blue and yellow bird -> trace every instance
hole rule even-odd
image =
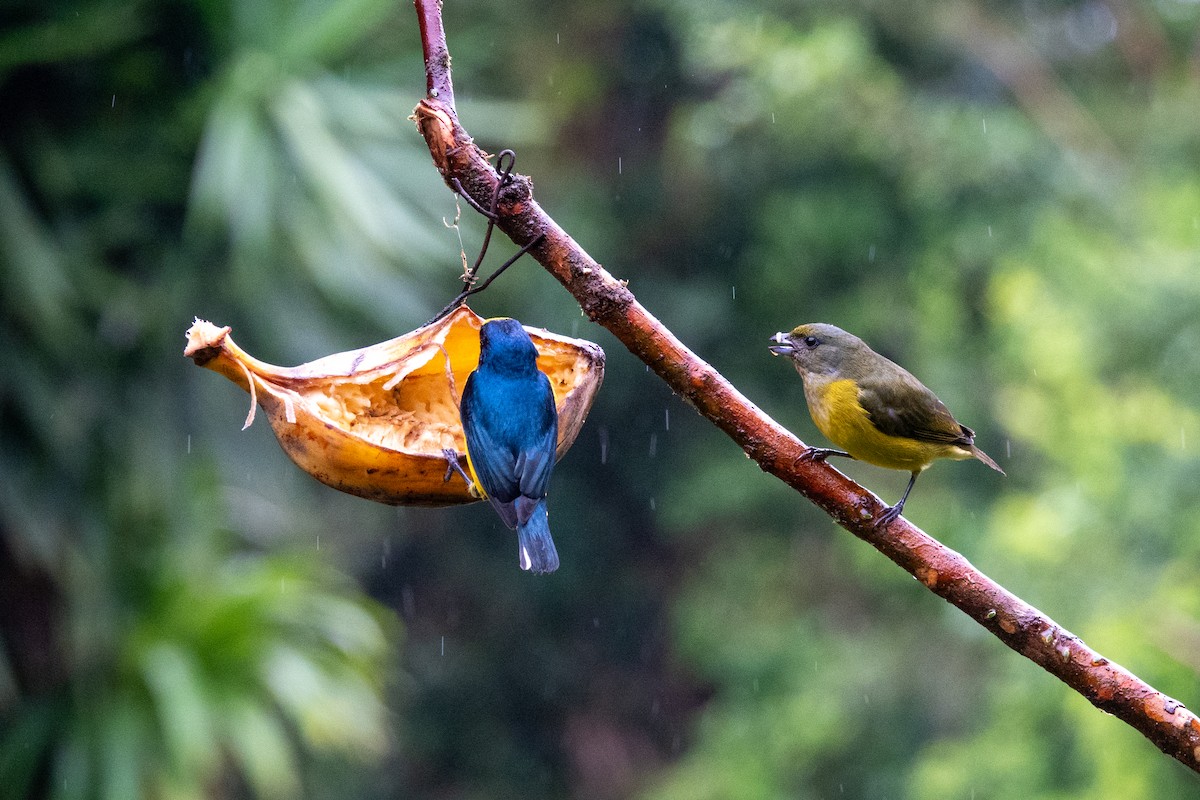
[[[558,419],[550,380],[536,367],[538,353],[529,335],[516,319],[499,318],[486,321],[480,329],[480,357],[478,367],[467,379],[459,407],[466,440],[468,465],[473,479],[508,528],[518,531],[520,567],[535,573],[552,573],[560,564],[548,524],[546,496],[556,457]]]

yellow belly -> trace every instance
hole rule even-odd
[[[472,485],[469,487],[476,496],[484,499],[488,499],[487,493],[478,479],[476,471],[473,465],[469,448],[467,448],[466,453],[468,474],[470,475]]]
[[[857,459],[880,467],[915,472],[922,471],[938,458],[964,459],[972,457],[970,452],[955,445],[925,442],[910,438],[887,435],[876,428],[859,402],[857,386],[850,380],[838,380],[810,386],[806,383],[805,392],[811,415],[818,429],[832,442]]]

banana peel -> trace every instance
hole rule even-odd
[[[256,404],[262,408],[283,450],[301,468],[330,487],[375,501],[395,505],[441,506],[471,502],[480,499],[459,475],[445,481],[448,465],[444,449],[465,453],[465,441],[458,410],[461,389],[479,361],[479,330],[484,320],[464,305],[439,321],[388,341],[354,351],[335,354],[293,368],[276,367],[253,358],[233,342],[230,329],[197,319],[188,331],[184,355],[238,384],[251,395],[251,409],[244,428],[254,420]],[[604,352],[597,344],[526,327],[539,353],[538,366],[550,379],[559,416],[557,455],[560,459],[576,439],[604,376]]]

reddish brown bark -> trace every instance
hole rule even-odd
[[[626,285],[597,264],[533,199],[529,179],[516,175],[500,194],[497,226],[521,246],[540,234],[546,237],[529,253],[570,291],[590,319],[606,328],[703,416],[722,430],[765,471],[781,479],[829,514],[838,524],[863,539],[1020,654],[1032,660],[1100,708],[1133,726],[1164,752],[1200,772],[1200,720],[1186,708],[1090,648],[1083,641],[976,569],[964,557],[901,518],[882,530],[873,527],[874,518],[886,508],[878,498],[826,464],[799,460],[806,446],[748,400],[639,304]],[[482,205],[490,203],[498,178],[486,157],[460,125],[444,88],[450,86],[448,56],[426,66],[431,92],[415,109],[415,119],[436,165],[450,186],[453,178]],[[439,4],[434,0],[415,0],[426,54],[447,54],[445,41],[427,42],[425,36],[442,35]],[[435,26],[428,21],[432,14],[440,18]]]
[[[442,0],[435,0],[431,2],[416,2],[415,7],[417,12],[427,80],[427,96],[441,100],[453,116],[455,108],[450,68],[450,58],[442,21]]]

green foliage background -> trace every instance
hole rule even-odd
[[[512,540],[486,507],[400,511],[335,493],[295,470],[262,424],[239,433],[246,396],[180,356],[192,315],[231,325],[239,342],[265,361],[291,365],[417,328],[456,291],[460,243],[473,252],[484,226],[455,207],[406,115],[425,90],[415,18],[405,2],[15,0],[0,15],[0,796],[72,798],[396,797],[759,798],[1152,798],[1200,795],[1195,776],[999,643],[755,467],[581,313],[555,281],[526,260],[477,300],[476,309],[600,341],[610,355],[607,383],[578,443],[556,473],[551,505],[563,569],[546,579],[520,573]],[[503,5],[469,0],[445,6],[461,119],[487,150],[513,147],[548,211],[674,331],[772,415],[815,442],[796,375],[764,348],[773,332],[818,319],[852,329],[928,382],[1009,472],[1006,480],[975,464],[942,465],[922,478],[908,516],[1110,657],[1185,703],[1197,696],[1200,637],[1200,6],[1187,0],[1054,2],[541,2]],[[891,501],[905,475],[838,464]]]

